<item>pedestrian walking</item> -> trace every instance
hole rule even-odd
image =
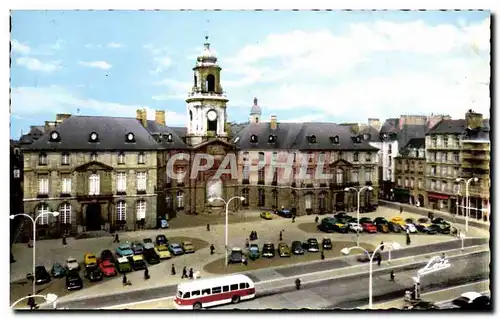
[[[284,232],[280,231],[279,236],[279,241],[283,241],[283,233]]]
[[[292,217],[292,223],[295,223],[295,217],[296,219],[295,215],[293,216]]]
[[[188,278],[187,273],[187,269],[185,265],[182,271],[182,274],[181,279],[186,278]]]
[[[67,245],[66,234],[63,234],[62,239],[62,243],[63,245]]]
[[[148,268],[145,268],[144,273],[144,279],[146,280],[150,279],[149,271]]]
[[[255,230],[254,232],[254,239],[257,240],[258,238],[257,232]]]
[[[404,213],[403,212],[403,207],[404,206],[400,205],[400,214]]]
[[[249,240],[248,237],[245,241],[246,248],[249,248]]]
[[[116,232],[115,237],[113,243],[119,243],[120,242],[119,238],[119,234],[117,233]]]
[[[321,251],[321,260],[324,260],[325,258],[324,251]]]
[[[209,231],[210,231],[210,224],[207,223],[206,230]]]
[[[383,251],[384,249],[384,243],[385,242],[381,241],[380,246],[380,250]]]
[[[407,233],[406,240],[406,244],[409,245],[411,244],[411,241],[409,233]]]
[[[298,277],[295,281],[295,285],[297,290],[300,290],[301,286],[301,281]]]
[[[193,268],[190,268],[189,271],[189,279],[193,279],[194,277],[194,273]]]
[[[213,244],[211,244],[210,249],[210,254],[213,255],[215,250],[215,248]]]
[[[394,270],[391,270],[390,275],[390,281],[395,282],[395,277]]]
[[[317,215],[315,218],[315,222],[317,225],[319,221],[319,217]]]
[[[126,274],[124,272],[122,279],[122,281],[123,285],[127,285],[127,281],[128,282]]]
[[[176,265],[172,264],[171,269],[171,275],[176,275],[176,271],[175,266]]]

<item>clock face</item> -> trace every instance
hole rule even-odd
[[[127,135],[127,139],[130,141],[133,140],[134,136],[132,133],[130,133]]]
[[[90,137],[91,137],[92,140],[96,140],[97,138],[97,133],[92,133]]]
[[[57,139],[58,137],[58,133],[56,132],[52,132],[51,136],[53,140],[54,139]]]
[[[209,112],[208,110],[207,116],[208,120],[213,121],[215,121],[217,118],[217,114],[214,110],[210,110]]]

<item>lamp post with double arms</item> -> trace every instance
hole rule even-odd
[[[373,280],[372,276],[373,274],[373,262],[374,258],[379,250],[383,247],[388,246],[390,250],[397,250],[401,248],[400,244],[396,242],[391,242],[393,243],[381,244],[376,247],[371,255],[370,254],[366,249],[360,246],[356,246],[348,248],[343,248],[341,251],[342,254],[347,255],[354,249],[358,249],[364,251],[369,257],[369,264],[370,262],[369,269],[369,309],[372,309],[373,299],[373,286],[372,288]]]
[[[468,179],[467,180],[463,178],[458,178],[457,177],[456,182],[461,183],[459,182],[464,181],[466,186],[466,209],[465,226],[465,230],[467,234],[468,230],[468,221],[470,213],[470,201],[469,190],[469,186],[471,182],[478,182],[479,179],[476,177],[472,177]]]
[[[358,226],[356,229],[356,245],[359,246],[359,229],[360,223],[359,225],[360,217],[360,196],[362,191],[366,189],[370,191],[374,190],[373,189],[373,187],[369,186],[363,186],[363,187],[359,189],[359,190],[353,187],[347,187],[343,190],[346,192],[353,190],[354,191],[357,193],[357,220]]]
[[[208,201],[212,203],[216,200],[221,200],[225,205],[225,267],[227,267],[228,263],[228,211],[230,202],[234,199],[240,199],[241,201],[245,201],[245,197],[235,196],[231,198],[226,202],[223,198],[219,197],[213,197],[208,200]]]
[[[13,219],[19,216],[23,216],[28,218],[32,221],[33,227],[33,260],[32,269],[33,283],[32,294],[36,296],[36,290],[35,286],[36,282],[35,274],[36,262],[36,223],[39,218],[45,215],[51,215],[55,217],[59,216],[59,212],[43,212],[39,214],[34,218],[32,216],[23,213],[10,215],[10,219]]]

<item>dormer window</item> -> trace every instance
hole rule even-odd
[[[138,155],[138,164],[145,164],[145,154],[142,152],[141,151]]]
[[[308,152],[307,156],[308,160],[309,163],[313,162],[313,160],[314,156],[312,152]]]
[[[91,161],[97,161],[97,158],[98,156],[96,152],[92,152],[94,153],[91,153]]]
[[[60,141],[60,136],[58,132],[57,131],[53,131],[52,133],[51,131],[50,138],[50,142],[56,142]]]
[[[361,136],[355,136],[353,140],[354,140],[354,143],[359,144],[362,142]]]
[[[316,144],[317,140],[316,142],[316,136],[314,135],[310,135],[308,139],[309,139],[309,143],[312,144]]]
[[[118,155],[118,161],[117,159],[118,164],[122,165],[125,164],[125,153],[121,152]]]
[[[256,143],[258,142],[258,138],[257,135],[253,134],[251,136],[250,142],[251,140],[251,143]]]
[[[99,138],[97,133],[95,132],[93,132],[89,134],[89,142],[95,143],[99,141]]]
[[[365,140],[370,140],[371,136],[371,134],[364,134],[363,136]]]
[[[166,135],[167,141],[169,143],[173,142],[173,137],[171,133],[170,133]]]
[[[135,137],[133,133],[130,132],[126,134],[126,142],[130,143],[134,143],[135,141]]]
[[[269,135],[268,142],[271,143],[275,143],[277,139],[277,136],[275,135]]]
[[[338,134],[337,136],[330,137],[330,139],[332,143],[333,144],[337,145],[341,142],[340,141]]]

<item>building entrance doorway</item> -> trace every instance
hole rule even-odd
[[[100,204],[96,203],[92,203],[87,206],[86,211],[86,227],[88,231],[102,230],[101,229],[102,222],[101,213],[101,208]]]

